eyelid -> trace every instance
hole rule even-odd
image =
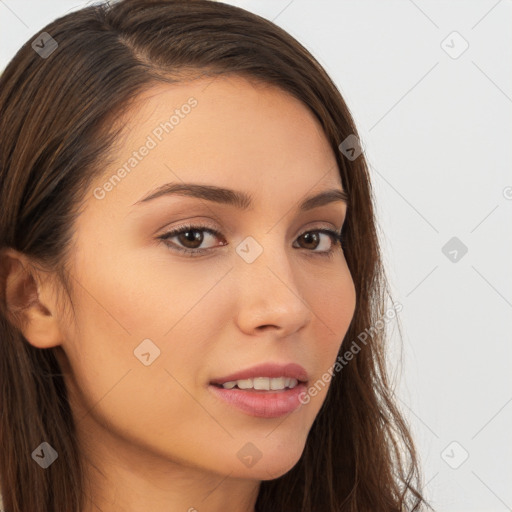
[[[182,230],[186,228],[191,228],[208,231],[212,234],[219,236],[226,232],[230,235],[233,234],[231,229],[221,228],[207,221],[203,221],[187,220],[180,224],[164,230],[157,238],[161,238],[173,232]],[[318,223],[327,222],[329,221],[312,221],[313,226],[309,226],[300,231],[296,236],[297,237],[301,236],[307,232],[325,229],[332,230],[340,234],[344,227],[345,221],[344,218],[339,228],[331,222],[331,226],[318,225]]]

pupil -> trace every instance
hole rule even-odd
[[[202,236],[200,232],[196,230],[190,230],[185,232],[184,231],[183,235],[185,238],[187,243],[192,243],[197,242],[197,245],[200,245],[202,240]]]
[[[316,238],[317,235],[315,234],[310,233],[306,233],[306,234],[302,236],[306,239],[306,243],[308,243],[308,239],[311,239],[309,240],[310,242],[312,241],[311,238]]]

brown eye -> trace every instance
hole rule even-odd
[[[203,226],[182,226],[170,231],[159,237],[169,248],[192,255],[205,253],[209,251],[214,247],[200,247],[208,238],[203,234],[205,233],[214,238],[220,238],[220,233],[213,229]],[[170,242],[171,238],[176,238],[178,242]]]
[[[320,236],[315,232],[309,232],[302,235],[299,237],[299,241],[301,239],[305,241],[306,247],[303,248],[310,249],[315,249],[318,245],[320,241]],[[309,246],[312,244],[314,247]]]
[[[336,231],[327,229],[322,229],[318,230],[311,230],[304,233],[297,238],[304,241],[300,248],[308,249],[314,254],[332,256],[333,252],[337,249],[337,245],[341,242],[341,234]],[[322,244],[322,234],[326,235],[331,239],[324,250],[315,250]]]
[[[196,249],[200,246],[203,241],[204,237],[200,230],[190,229],[192,230],[183,231],[177,235],[179,241],[187,248]]]

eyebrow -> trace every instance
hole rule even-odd
[[[132,205],[134,205],[146,203],[159,197],[166,195],[178,195],[192,197],[222,204],[231,205],[241,210],[248,210],[252,205],[252,196],[244,192],[231,189],[208,185],[188,183],[168,183],[161,186]],[[327,189],[302,201],[298,206],[300,212],[306,211],[335,202],[344,202],[348,207],[349,199],[347,194],[344,190],[338,189]]]

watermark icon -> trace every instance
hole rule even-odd
[[[299,394],[299,401],[304,405],[309,403],[312,397],[316,396],[330,381],[335,376],[334,374],[339,372],[361,351],[361,347],[354,339],[348,348],[342,356],[338,356],[335,363],[313,384]],[[358,334],[357,339],[366,346],[368,337],[372,338],[379,331],[383,329],[387,322],[396,317],[396,313],[402,311],[403,305],[398,302],[386,311],[383,318],[376,321],[375,324],[366,329],[362,332]]]
[[[159,357],[161,352],[157,345],[150,339],[144,339],[134,350],[134,354],[140,362],[146,366],[150,365]]]
[[[362,153],[362,148],[360,142],[358,138],[355,134],[349,134],[338,146],[338,148],[341,152],[348,160],[353,161],[357,159]]]
[[[508,186],[504,188],[502,192],[505,199],[508,200],[512,200],[512,186]]]
[[[190,97],[181,107],[174,110],[174,114],[170,116],[168,120],[162,122],[147,135],[145,143],[137,150],[133,152],[131,157],[127,159],[107,181],[100,187],[96,187],[93,192],[94,197],[99,200],[104,199],[107,193],[114,189],[114,187],[132,171],[164,138],[170,132],[191,112],[192,108],[196,107],[198,102],[194,97]]]
[[[46,442],[42,442],[32,453],[31,455],[34,461],[35,461],[44,469],[48,468],[58,457],[58,453],[50,444]]]
[[[33,41],[31,45],[34,51],[35,51],[44,59],[46,59],[57,49],[58,45],[57,41],[47,32],[43,32]]]
[[[251,236],[247,236],[236,248],[237,254],[249,264],[255,261],[263,252],[263,247]]]
[[[468,247],[457,237],[452,237],[441,249],[442,253],[453,263],[458,263],[465,255],[468,251]]]
[[[242,463],[249,468],[253,467],[262,457],[262,453],[252,442],[248,442],[237,452],[237,456]]]
[[[452,31],[440,44],[441,48],[453,59],[457,59],[469,48],[469,44],[465,38],[457,31]]]
[[[461,444],[456,441],[452,441],[441,453],[441,458],[453,469],[457,469],[469,458],[469,454]]]

